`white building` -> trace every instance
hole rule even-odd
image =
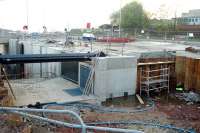
[[[200,25],[200,9],[195,9],[197,10],[191,10],[187,13],[182,13],[182,15],[179,19],[178,17],[178,22],[179,24],[192,25]]]

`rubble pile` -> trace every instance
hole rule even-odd
[[[191,103],[191,104],[195,103],[199,103],[200,101],[200,95],[191,91],[188,93],[176,93],[175,96],[177,99],[186,101],[187,103]]]

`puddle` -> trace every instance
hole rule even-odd
[[[155,93],[151,96],[153,100],[153,101],[158,102],[162,104],[174,104],[175,105],[186,104],[186,102],[181,100],[177,99],[174,94],[178,92],[174,91],[168,94],[165,93],[167,92],[162,92],[158,94],[159,93]]]
[[[111,107],[109,106],[118,107],[136,107],[140,105],[141,105],[137,99],[135,95],[131,95],[133,96],[121,97],[111,99],[107,99],[106,101],[102,103],[103,106],[107,106]]]
[[[108,107],[112,106],[110,107],[136,107],[141,106],[141,105],[138,100],[136,96],[135,95],[131,95],[133,96],[121,97],[111,99],[107,99],[106,101],[101,104]],[[162,92],[160,93],[152,93],[150,98],[155,102],[157,102],[163,104],[173,104],[177,105],[181,104],[185,104],[185,102],[180,100],[173,96],[173,92],[169,94],[165,93],[167,92]],[[142,96],[142,98],[145,104],[147,104],[148,100],[147,101],[147,96]]]

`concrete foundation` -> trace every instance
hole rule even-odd
[[[42,79],[44,78],[36,79],[32,79],[34,78],[30,79],[26,79],[12,80],[10,82],[13,88],[14,93],[16,97],[15,105],[18,106],[22,106],[30,104],[35,104],[36,102],[45,103],[57,102],[60,103],[71,102],[84,100],[95,99],[95,98],[91,96],[92,97],[85,96],[80,94],[76,95],[70,95],[72,94],[68,93],[68,90],[72,90],[77,88],[79,87],[75,84],[69,81],[62,78]]]

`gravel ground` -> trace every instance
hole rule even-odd
[[[156,99],[154,108],[148,111],[133,113],[105,113],[95,112],[94,110],[82,109],[80,113],[85,123],[99,122],[116,121],[142,121],[148,123],[158,123],[163,125],[167,124],[171,124],[177,127],[188,129],[194,129],[198,133],[200,133],[200,104],[187,105],[184,103],[163,103]],[[9,115],[0,115],[0,129],[1,127],[0,133],[14,133],[18,132],[29,133],[67,133],[79,133],[80,130],[71,129],[62,127],[58,127],[51,125],[44,124],[40,124],[34,121],[25,123],[21,121],[21,118],[15,116]],[[176,131],[169,129],[165,129],[157,128],[146,126],[135,124],[137,125],[130,125],[132,124],[124,125],[120,124],[116,125],[109,125],[103,124],[105,125],[97,125],[100,126],[105,126],[123,128],[127,128],[140,130],[146,133],[176,133]],[[49,118],[51,118],[64,121],[77,123],[78,122],[68,116],[58,115],[49,115]],[[62,109],[62,107],[50,107],[56,109]],[[31,127],[31,130],[27,130],[27,127]]]

